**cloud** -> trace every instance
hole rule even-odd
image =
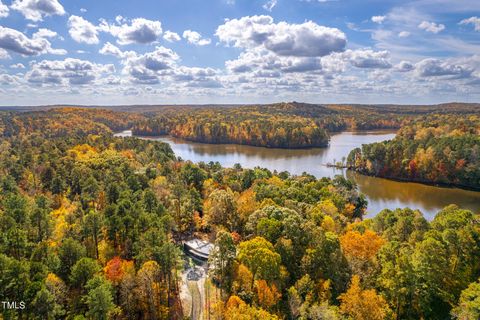
[[[25,69],[25,66],[21,63],[16,63],[18,64],[14,64],[10,65],[10,68],[15,69]]]
[[[403,38],[409,37],[411,34],[410,32],[406,31],[402,31],[398,33],[398,37]]]
[[[85,13],[87,12],[87,9],[83,8],[80,8],[80,12]]]
[[[279,56],[274,53],[264,49],[256,49],[243,52],[236,60],[228,60],[225,64],[228,71],[235,74],[253,72],[255,76],[260,76],[262,77],[266,75],[276,76],[280,76],[280,73],[311,72],[318,71],[322,69],[321,59],[314,57],[291,57]]]
[[[158,40],[162,33],[162,26],[160,21],[154,21],[142,18],[138,18],[131,20],[131,24],[126,23],[120,24],[124,20],[122,16],[122,19],[117,19],[117,24],[110,24],[103,20],[100,26],[100,30],[111,34],[117,38],[117,43],[121,45],[134,44],[132,43],[143,44],[147,44],[152,43]]]
[[[11,58],[7,51],[3,49],[0,48],[0,59],[2,60],[6,59],[10,59]]]
[[[123,62],[125,65],[123,73],[130,75],[135,83],[136,82],[146,84],[154,84],[159,82],[158,76],[167,73],[172,70],[179,59],[178,55],[170,49],[160,46],[153,51],[140,55],[131,55]]]
[[[22,13],[26,19],[34,21],[42,21],[44,16],[60,15],[64,15],[65,11],[62,5],[56,0],[16,0],[12,3],[11,8],[18,11]]]
[[[476,31],[480,31],[480,18],[475,16],[473,16],[467,19],[462,20],[459,24],[463,25],[466,24],[471,24],[474,26],[474,30]]]
[[[8,16],[9,14],[9,10],[8,6],[4,5],[1,0],[0,1],[0,18],[4,18]]]
[[[151,85],[160,83],[161,79],[163,83],[174,84],[178,86],[201,88],[218,88],[222,87],[221,81],[217,76],[217,71],[211,68],[188,67],[179,65],[180,57],[172,50],[159,45],[153,51],[142,54],[138,54],[132,51],[122,52],[117,48],[112,45],[104,50],[121,57],[123,66],[122,74],[129,76],[130,82],[140,84]]]
[[[180,36],[176,33],[168,30],[164,33],[163,37],[166,41],[171,42],[179,41],[181,40]]]
[[[66,58],[65,60],[44,60],[40,62],[34,62],[31,67],[31,69],[25,76],[28,82],[38,85],[47,85],[51,84],[58,85],[83,85],[91,83],[103,74],[112,74],[115,70],[114,66],[110,64],[105,65],[93,63],[89,61],[70,58]]]
[[[103,55],[112,55],[118,57],[123,57],[123,52],[117,47],[109,42],[106,42],[103,47],[99,50],[99,53]]]
[[[371,19],[372,22],[380,24],[383,23],[386,18],[386,16],[372,16]]]
[[[420,61],[415,66],[417,75],[420,77],[446,77],[449,79],[458,79],[469,78],[474,70],[468,66],[432,58],[428,58]]]
[[[274,9],[273,8],[277,5],[277,0],[270,0],[266,2],[262,7],[264,9],[270,12]]]
[[[189,30],[185,30],[182,35],[184,39],[185,39],[190,43],[199,46],[203,46],[208,45],[211,43],[211,39],[206,38],[202,38],[201,34],[195,31]]]
[[[34,37],[30,39],[22,33],[18,31],[13,29],[0,26],[0,48],[26,56],[33,56],[47,53],[56,54],[62,55],[68,53],[62,49],[52,49],[49,41],[42,37]]]
[[[3,85],[16,85],[18,82],[19,84],[19,78],[16,76],[11,75],[7,74],[1,74],[0,77],[0,84]]]
[[[71,15],[68,20],[69,33],[73,40],[79,43],[94,44],[98,44],[99,42],[98,33],[97,29],[93,24],[86,20],[82,17],[74,15]]]
[[[187,87],[196,88],[219,88],[223,87],[221,80],[215,77],[217,73],[217,71],[211,68],[207,68],[191,67],[180,66],[173,71],[172,80],[177,81],[184,82]]]
[[[290,24],[286,22],[273,23],[273,17],[264,16],[249,16],[238,19],[228,20],[217,28],[216,33],[221,42],[237,47],[249,49],[259,47],[264,48],[279,55],[286,56],[302,56],[307,57],[324,56],[333,52],[344,51],[346,44],[346,37],[344,33],[335,28],[331,28],[318,25],[312,21],[308,21],[301,24]]]
[[[407,61],[402,61],[396,65],[395,66],[395,70],[401,72],[406,72],[411,71],[416,68],[415,67],[413,64]]]
[[[43,28],[41,28],[31,36],[35,39],[42,38],[44,39],[49,38],[54,38],[58,35],[57,32],[54,31],[49,29]]]
[[[445,29],[445,26],[442,24],[437,24],[433,22],[426,21],[422,21],[418,26],[418,28],[422,29],[428,32],[435,33],[435,34]]]
[[[348,58],[352,65],[358,68],[370,68],[385,69],[393,67],[389,61],[389,51],[375,51],[368,49],[362,49],[360,50],[349,50],[345,52],[345,56]]]

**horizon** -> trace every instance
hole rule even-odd
[[[480,102],[480,3],[463,0],[382,1],[274,0],[213,0],[206,6],[199,0],[185,0],[172,3],[143,0],[132,3],[125,0],[96,2],[88,0],[80,4],[61,0],[0,0],[0,106],[90,105],[226,105],[266,104],[281,101],[301,100],[313,104],[340,104],[332,101],[352,101],[356,104],[428,105],[461,101],[472,103]]]
[[[35,111],[35,109],[49,108],[53,109],[60,108],[110,108],[135,107],[215,107],[221,107],[230,106],[234,107],[253,106],[265,106],[286,103],[284,104],[294,103],[321,106],[330,106],[334,105],[349,106],[362,106],[366,105],[377,106],[406,106],[404,107],[413,106],[430,106],[451,105],[455,104],[472,105],[480,104],[480,102],[470,102],[450,101],[438,103],[426,104],[412,104],[404,103],[406,104],[384,103],[346,103],[342,102],[336,103],[314,103],[299,101],[276,101],[278,102],[262,103],[217,103],[189,104],[191,103],[177,104],[172,103],[170,104],[116,104],[111,105],[103,104],[61,104],[63,103],[56,104],[34,105],[0,105],[0,111],[10,108],[13,110],[20,108],[28,109],[28,111]]]

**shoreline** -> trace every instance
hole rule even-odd
[[[320,165],[330,168],[343,169],[354,172],[361,175],[389,180],[404,183],[412,183],[447,189],[458,189],[475,192],[480,192],[480,188],[449,183],[437,183],[425,180],[412,180],[398,177],[380,176],[381,175],[366,174],[356,170],[346,165],[340,165],[329,163]],[[271,150],[277,149],[278,150],[301,150],[324,149],[330,147],[330,144],[324,147],[304,147],[298,148],[284,147],[286,148],[278,147],[272,147],[233,143],[217,143],[196,141],[178,137],[175,137],[167,134],[163,135],[134,135],[132,130],[124,130],[124,131],[113,133],[119,137],[127,137],[151,139],[158,138],[168,138],[175,139],[189,143],[199,144],[216,145],[244,146],[258,148],[263,148]],[[364,133],[371,132],[392,132],[396,129],[379,129],[377,130],[360,130],[335,132],[334,134],[362,132]],[[118,135],[126,132],[127,131],[131,131],[131,135],[127,136]]]
[[[403,178],[398,177],[380,176],[381,175],[366,174],[346,166],[344,167],[335,167],[338,168],[343,168],[361,175],[371,177],[379,178],[398,182],[405,183],[412,183],[424,185],[441,188],[446,189],[458,189],[475,192],[480,192],[480,187],[476,187],[460,185],[449,183],[433,182],[426,180],[411,180]]]
[[[204,144],[213,145],[233,145],[253,147],[270,149],[289,150],[302,150],[321,149],[325,149],[330,147],[330,136],[345,133],[376,133],[380,134],[387,133],[397,133],[398,129],[392,129],[384,128],[382,129],[349,130],[339,131],[334,131],[330,133],[329,141],[326,145],[312,146],[287,147],[273,146],[246,144],[235,142],[214,142],[200,141],[182,137],[173,136],[169,134],[157,135],[134,134],[133,130],[129,129],[113,133],[114,136],[121,137],[146,138],[148,139],[161,138],[169,138],[176,139],[187,142],[192,143]],[[127,136],[120,135],[128,131],[132,132]]]

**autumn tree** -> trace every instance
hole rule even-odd
[[[280,277],[281,258],[279,254],[275,252],[273,245],[262,237],[255,237],[253,239],[240,243],[237,259],[249,268],[253,275],[252,280],[258,279],[262,279],[270,281],[276,280]]]
[[[279,301],[281,297],[281,293],[278,290],[274,283],[270,287],[265,280],[257,280],[255,283],[256,291],[256,295],[259,305],[263,308],[267,310],[271,310]]]
[[[462,291],[458,305],[452,310],[451,314],[455,319],[464,320],[471,320],[480,318],[480,281],[477,281],[470,284],[466,289]]]
[[[262,309],[253,307],[246,304],[243,300],[236,296],[231,296],[227,302],[225,306],[224,314],[223,315],[226,320],[246,319],[265,320],[278,320],[279,318],[275,315],[271,314],[266,311]]]
[[[225,227],[231,231],[235,231],[237,228],[237,219],[236,206],[233,194],[231,191],[221,190],[219,189],[212,192],[209,197],[205,202],[204,206],[208,221],[212,224],[221,225]]]
[[[371,230],[366,229],[363,234],[358,231],[353,230],[347,231],[344,235],[340,237],[340,241],[342,249],[349,262],[352,269],[356,274],[366,277],[370,273],[369,271],[373,269],[374,259],[378,251],[385,242],[381,237]]]
[[[211,253],[209,259],[209,265],[211,265],[211,271],[214,276],[219,282],[222,289],[230,290],[232,279],[233,266],[234,260],[236,256],[236,248],[232,237],[230,233],[225,231],[219,231],[216,238],[213,251]]]
[[[340,311],[344,314],[357,320],[385,320],[390,313],[390,310],[388,305],[384,298],[373,289],[363,290],[360,285],[360,276],[354,275],[351,280],[351,284],[347,291],[339,296],[338,298],[341,302],[340,307]]]

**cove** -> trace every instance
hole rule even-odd
[[[160,141],[169,143],[175,154],[182,159],[194,162],[218,162],[225,167],[231,167],[237,163],[246,168],[262,167],[274,171],[286,171],[296,175],[306,172],[319,178],[324,177],[332,178],[336,175],[342,175],[357,183],[360,192],[366,196],[368,200],[367,217],[372,217],[384,209],[393,209],[407,207],[420,210],[428,220],[433,219],[436,213],[444,207],[450,204],[456,204],[461,207],[476,212],[480,212],[480,192],[466,190],[455,188],[445,188],[414,183],[394,181],[381,178],[365,176],[346,170],[327,167],[326,164],[341,161],[348,156],[349,152],[355,148],[365,144],[393,139],[395,135],[395,131],[356,131],[332,134],[329,147],[325,148],[299,149],[278,149],[229,144],[215,144],[195,143],[166,136],[158,137],[137,137],[143,139]],[[126,131],[116,134],[116,136],[132,136],[131,131]]]

